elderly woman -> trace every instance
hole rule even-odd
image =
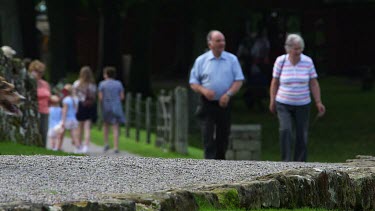
[[[34,78],[36,79],[37,85],[37,93],[38,107],[38,111],[40,115],[39,128],[42,139],[44,146],[46,146],[47,135],[48,127],[49,101],[51,94],[50,87],[47,81],[43,80],[42,78],[44,74],[45,70],[45,65],[41,62],[39,60],[35,60],[30,63],[29,67],[29,71]]]
[[[285,46],[286,54],[278,57],[275,62],[273,69],[273,78],[270,87],[270,103],[269,108],[272,113],[277,113],[279,121],[279,130],[281,153],[281,157],[283,161],[291,161],[292,128],[293,123],[295,123],[295,133],[294,161],[306,161],[307,157],[307,151],[308,129],[310,106],[311,101],[310,92],[312,93],[319,116],[325,115],[325,107],[322,103],[321,99],[320,88],[317,78],[317,74],[312,59],[302,53],[304,49],[304,41],[302,37],[296,34],[289,34],[285,42]]]

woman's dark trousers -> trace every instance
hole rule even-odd
[[[293,123],[295,126],[295,138],[294,157],[294,161],[307,161],[307,150],[309,118],[310,108],[310,104],[300,106],[296,106],[284,104],[277,102],[276,105],[277,113],[279,121],[279,133],[280,139],[281,157],[282,161],[292,161],[291,157],[291,153],[293,134],[292,135],[293,127]]]

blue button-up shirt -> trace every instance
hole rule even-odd
[[[214,91],[215,95],[214,100],[219,100],[221,96],[227,92],[235,80],[236,81],[240,81],[245,80],[238,60],[236,56],[224,50],[219,58],[215,58],[212,51],[208,51],[197,58],[191,71],[190,75],[189,84],[199,84],[206,88]]]

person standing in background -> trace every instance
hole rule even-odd
[[[46,68],[44,64],[38,60],[35,60],[30,63],[29,67],[29,71],[34,78],[36,79],[37,85],[37,98],[38,102],[39,122],[39,130],[42,137],[42,142],[43,140],[44,147],[46,147],[47,141],[48,121],[49,107],[49,101],[51,94],[50,87],[47,81],[43,80],[42,78],[45,72],[45,68]]]
[[[311,100],[310,91],[314,98],[316,107],[318,111],[318,117],[323,116],[326,110],[321,99],[320,87],[317,79],[317,75],[314,64],[311,58],[303,54],[304,46],[304,41],[302,37],[297,34],[289,34],[286,39],[285,44],[286,54],[279,56],[276,60],[273,69],[273,78],[270,87],[270,99],[269,110],[273,113],[277,113],[279,121],[279,130],[281,154],[282,161],[292,161],[291,154],[293,123],[295,123],[296,136],[293,161],[301,161],[305,162],[307,158],[308,126]]]
[[[225,51],[225,37],[220,31],[212,30],[207,34],[207,42],[210,50],[198,57],[195,62],[190,74],[189,84],[192,90],[200,94],[202,107],[199,116],[202,121],[202,133],[204,145],[204,157],[207,159],[221,159],[225,160],[225,154],[228,146],[230,131],[230,112],[231,108],[230,103],[231,97],[241,88],[244,78],[240,64],[236,56],[230,53]]]
[[[118,144],[119,134],[119,125],[125,122],[125,118],[122,106],[122,101],[125,99],[124,88],[121,82],[115,79],[116,73],[116,69],[113,67],[105,67],[103,73],[104,80],[99,83],[98,90],[98,98],[101,106],[101,110],[103,119],[104,137],[104,141],[105,145],[104,150],[105,151],[109,150],[109,144],[108,140],[109,132],[109,126],[112,125],[113,132],[114,150],[115,154],[119,152]]]
[[[78,139],[81,146],[82,144],[82,138],[84,138],[84,144],[82,147],[82,153],[87,153],[90,142],[90,136],[91,124],[96,121],[97,117],[96,91],[96,86],[92,71],[89,66],[83,66],[80,71],[79,79],[73,83],[73,87],[75,95],[77,96],[79,101],[78,106],[78,110],[76,114],[76,117],[79,122],[78,132]]]
[[[67,90],[68,94],[62,101],[63,106],[62,109],[62,125],[64,129],[62,136],[62,137],[59,141],[58,148],[61,149],[64,135],[66,130],[70,130],[70,136],[75,147],[74,153],[82,153],[82,148],[78,140],[77,134],[78,130],[78,122],[76,118],[76,114],[78,106],[78,100],[74,95],[72,92],[72,86],[71,84],[67,84],[63,87]]]
[[[58,148],[58,144],[64,129],[62,126],[62,109],[60,105],[60,99],[57,95],[53,95],[50,97],[49,116],[48,139],[49,139],[51,148],[53,151],[61,150],[61,148]]]

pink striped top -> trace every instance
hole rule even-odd
[[[288,59],[289,55],[287,54],[278,57],[275,62],[273,69],[273,78],[279,78],[279,87],[277,91],[276,97],[276,101],[284,104],[293,105],[305,105],[311,102],[309,82],[311,78],[317,78],[318,76],[316,72],[315,67],[311,58],[301,53],[301,59],[294,67]]]

